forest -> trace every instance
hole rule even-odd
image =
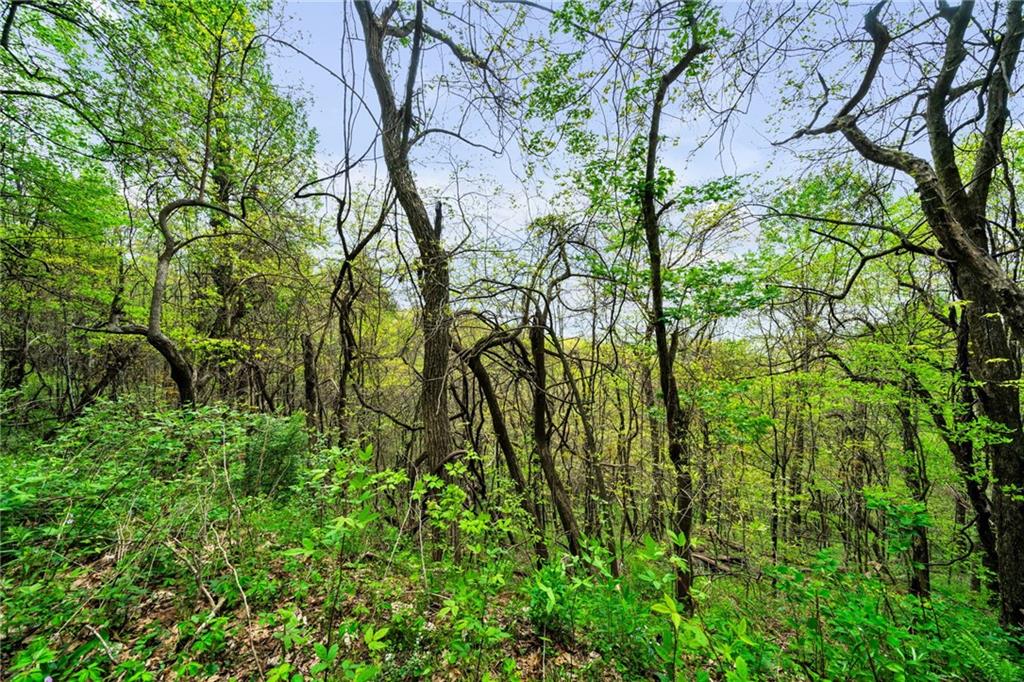
[[[655,0],[5,0],[0,18],[0,681],[198,680],[522,680],[1024,681],[1024,281],[1024,237],[1016,184],[1024,178],[1023,71],[1024,0],[891,2]]]

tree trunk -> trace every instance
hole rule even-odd
[[[0,382],[0,390],[9,391],[20,389],[27,373],[26,369],[28,362],[28,325],[30,317],[28,305],[19,305],[17,310],[12,312],[11,318],[15,323],[10,337],[2,339],[3,376]]]
[[[557,471],[551,450],[547,419],[548,413],[546,376],[545,337],[546,318],[539,311],[535,316],[529,334],[530,348],[533,367],[533,427],[534,447],[551,494],[553,504],[567,538],[570,552],[574,555],[580,555],[579,532],[569,496]]]
[[[301,339],[303,354],[303,366],[305,407],[307,425],[312,429],[319,428],[319,416],[318,385],[315,349],[311,336],[307,334],[302,334]]]
[[[674,468],[676,488],[672,518],[672,529],[676,536],[673,545],[677,558],[675,588],[676,598],[687,613],[692,613],[693,603],[690,594],[692,578],[692,483],[689,458],[684,439],[688,430],[688,420],[681,409],[674,371],[674,348],[670,346],[663,299],[662,249],[655,190],[662,109],[669,88],[707,48],[694,37],[694,41],[673,67],[661,76],[652,105],[650,127],[648,132],[645,165],[645,179],[641,198],[641,217],[649,258],[652,325],[654,329],[659,375],[659,384],[666,411],[666,423],[669,459]]]
[[[992,465],[993,510],[996,532],[997,571],[999,580],[1002,622],[1011,625],[1024,625],[1024,501],[1020,498],[1024,487],[1024,432],[1022,428],[1019,381],[1021,374],[1019,353],[994,305],[988,302],[970,275],[960,278],[960,285],[970,303],[965,312],[973,351],[971,373],[977,384],[975,389],[984,415],[1003,428],[1002,441],[986,445]]]
[[[191,365],[170,338],[160,332],[154,334],[147,334],[147,341],[158,351],[168,364],[172,380],[177,388],[179,405],[185,407],[194,404],[196,400],[193,372]]]
[[[520,504],[536,524],[537,539],[535,543],[535,550],[539,559],[543,561],[549,556],[547,547],[543,537],[543,520],[540,512],[534,503],[525,477],[520,467],[497,396],[489,375],[478,354],[471,354],[466,361],[476,380],[485,399],[491,418],[492,428],[516,490],[520,497]]]
[[[902,404],[897,407],[900,422],[904,461],[902,465],[905,483],[912,499],[926,509],[930,483],[927,476],[926,459],[917,434],[917,427],[908,405]],[[914,526],[911,542],[911,564],[910,593],[919,597],[926,598],[930,597],[930,554],[928,534],[926,526]]]
[[[356,5],[364,33],[364,43],[367,63],[381,109],[381,136],[385,162],[391,183],[408,222],[419,251],[418,283],[423,305],[421,324],[424,340],[421,399],[426,470],[431,473],[437,473],[453,448],[448,415],[448,374],[451,316],[449,308],[449,257],[441,242],[442,224],[442,206],[438,202],[433,223],[415,182],[408,156],[408,129],[411,124],[411,102],[407,101],[400,107],[396,104],[394,92],[384,53],[385,24],[389,17],[377,18],[368,2],[361,0]],[[422,5],[417,5],[418,23],[422,29]],[[414,46],[412,59],[418,60],[418,46]],[[415,77],[415,68],[411,68],[409,78]]]
[[[338,390],[335,408],[336,419],[339,432],[339,446],[343,446],[351,436],[350,431],[348,409],[348,383],[351,375],[355,349],[354,337],[347,317],[350,311],[348,305],[339,308],[339,341],[341,353],[341,362],[338,378]]]
[[[177,388],[180,406],[184,407],[196,403],[196,398],[193,367],[177,346],[162,330],[162,317],[163,297],[166,289],[171,261],[178,247],[169,239],[167,244],[158,259],[149,313],[149,322],[145,333],[148,341],[161,355],[168,364],[172,378]],[[160,219],[162,226],[166,231],[166,222],[174,208],[172,203],[162,211]]]
[[[661,428],[656,409],[657,405],[657,397],[654,390],[653,371],[649,366],[644,368],[644,383],[643,388],[648,421],[649,441],[653,483],[653,492],[650,509],[650,523],[652,535],[657,538],[663,537],[665,525],[663,509],[665,504],[664,481],[664,474],[662,465]]]

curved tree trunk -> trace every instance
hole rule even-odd
[[[516,490],[520,497],[521,505],[534,521],[537,534],[543,533],[543,521],[540,511],[534,503],[526,478],[521,470],[493,384],[480,356],[472,353],[465,361],[474,375],[484,397],[489,411],[495,436]],[[542,535],[538,535],[535,550],[539,559],[545,560],[550,556]]]
[[[196,403],[194,371],[191,364],[177,346],[162,330],[162,319],[163,297],[166,289],[171,261],[177,250],[177,245],[168,237],[168,242],[158,259],[149,313],[149,322],[145,332],[148,342],[158,351],[168,364],[172,379],[177,387],[180,406],[187,406]],[[160,221],[166,233],[166,221],[173,209],[166,207],[161,213]]]

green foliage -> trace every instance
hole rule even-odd
[[[947,646],[951,656],[955,656],[957,663],[956,667],[960,669],[966,678],[985,680],[985,682],[1012,682],[1019,679],[1022,673],[1022,664],[1012,662],[1005,654],[991,648],[986,648],[979,639],[977,634],[966,630],[960,630],[951,636]]]
[[[163,413],[134,413],[130,402],[98,403],[51,441],[29,441],[3,453],[0,506],[5,521],[2,544],[5,626],[16,669],[27,675],[106,670],[109,649],[124,649],[115,637],[137,616],[140,607],[168,585],[177,585],[182,598],[207,600],[204,590],[230,604],[240,603],[243,589],[248,589],[256,603],[270,597],[260,594],[261,572],[251,568],[261,562],[257,554],[234,558],[241,565],[249,564],[251,571],[240,577],[228,562],[234,486],[243,479],[243,455],[268,431],[288,430],[289,422],[213,408]],[[205,610],[168,625],[182,645],[180,671],[192,675],[211,670],[226,643],[228,619]],[[51,638],[63,628],[84,633],[81,639]],[[150,650],[141,637],[136,645],[143,660]],[[45,636],[23,639],[39,629]]]
[[[909,550],[914,535],[921,529],[927,529],[933,525],[924,503],[908,500],[901,500],[889,491],[874,489],[864,489],[867,508],[882,512],[885,519],[885,534],[891,551],[898,554]]]
[[[308,438],[306,434],[302,414],[284,420],[268,416],[261,418],[254,434],[249,440],[245,456],[245,465],[243,482],[244,490],[249,494],[263,494],[273,497],[279,497],[287,492],[290,487],[296,483],[298,471],[305,458]]]
[[[810,572],[780,565],[773,573],[786,600],[789,624],[795,635],[789,646],[789,655],[781,661],[794,672],[802,669],[820,679],[846,679],[939,680],[958,675],[971,679],[982,673],[982,679],[1008,679],[1007,673],[1020,674],[1021,665],[1006,638],[1001,644],[991,644],[985,653],[975,657],[959,643],[990,636],[993,630],[977,620],[977,614],[935,595],[930,604],[922,604],[916,598],[890,590],[878,579],[855,575],[843,569],[833,553],[823,552]],[[991,677],[989,671],[1002,671]]]
[[[558,560],[539,569],[528,586],[529,606],[529,618],[539,635],[553,639],[570,640],[573,635],[578,612],[576,595],[579,584],[574,584],[567,574],[565,562]]]
[[[412,131],[398,158],[424,160],[412,147],[458,120],[449,141],[484,150],[488,130],[504,145],[515,130],[533,164],[558,164],[520,199],[554,195],[509,254],[499,206],[471,188],[469,158],[451,158],[464,244],[455,247],[453,229],[435,235],[451,271],[435,280],[402,254],[415,204],[401,188],[418,182],[368,183],[355,166],[311,182],[315,139],[291,84],[274,83],[272,47],[291,46],[269,0],[42,0],[7,3],[0,56],[0,517],[1,670],[13,680],[264,679],[274,681],[403,679],[868,680],[1024,680],[1020,640],[995,624],[987,586],[967,588],[982,561],[970,546],[987,518],[960,498],[965,486],[979,509],[991,497],[999,524],[1024,491],[1005,477],[1006,456],[1020,379],[1013,351],[997,308],[976,311],[953,248],[939,248],[914,193],[850,164],[832,164],[758,188],[748,175],[713,177],[668,151],[709,124],[718,130],[762,92],[736,74],[773,72],[753,63],[791,19],[766,9],[765,39],[734,38],[720,9],[702,0],[661,3],[567,0],[534,21],[538,3],[473,3],[455,12],[403,0],[387,10],[385,77],[408,73],[408,88],[389,91]],[[1009,130],[998,177],[971,183],[990,231],[984,251],[1002,267],[1016,263],[1014,178],[1022,171],[1022,131]],[[423,471],[429,406],[408,390],[429,373],[426,349],[456,338],[442,394],[450,399],[452,447],[441,470]],[[547,416],[529,410],[533,371],[521,333],[541,310],[548,321]],[[335,77],[345,81],[345,145],[375,105],[354,80],[348,55]],[[211,406],[169,411],[165,362]],[[409,275],[427,300],[443,292],[445,320],[418,315]],[[955,155],[966,179],[983,140],[967,133]],[[930,592],[907,595],[906,580],[929,560]],[[550,434],[550,460],[537,465],[539,421]],[[823,82],[823,124],[843,84]],[[917,49],[888,8],[899,49]],[[691,505],[693,526],[679,530],[678,502]],[[674,590],[683,572],[693,579],[685,605]],[[419,69],[402,62],[422,37]],[[322,209],[339,204],[331,239]],[[579,552],[562,531],[585,528]],[[551,509],[559,478],[569,502]],[[828,60],[833,48],[796,52]],[[473,118],[493,101],[493,121]],[[426,189],[424,205],[450,192]]]
[[[673,573],[671,548],[648,538],[626,558],[621,576],[612,575],[612,557],[602,544],[586,538],[580,558],[559,555],[535,570],[517,576],[520,559],[501,543],[518,528],[517,501],[498,492],[488,507],[474,509],[458,485],[431,477],[418,478],[419,499],[427,501],[439,528],[460,534],[461,556],[447,556],[430,570],[427,589],[421,583],[426,567],[415,533],[403,538],[385,522],[389,501],[406,483],[405,473],[378,467],[372,447],[309,448],[294,436],[295,422],[213,408],[165,413],[132,413],[129,403],[99,403],[48,443],[15,440],[3,456],[3,584],[11,679],[42,681],[43,677],[153,679],[161,669],[189,679],[224,673],[248,656],[248,637],[264,632],[257,645],[278,652],[281,660],[264,670],[268,679],[407,679],[449,668],[488,670],[493,679],[514,679],[513,641],[526,629],[553,660],[561,650],[595,651],[587,669],[597,676],[609,670],[626,679],[719,679],[736,681],[810,675],[812,679],[1016,679],[1023,668],[1012,641],[959,595],[938,591],[926,602],[905,595],[878,577],[848,571],[834,552],[823,552],[810,570],[781,565],[768,571],[776,584],[697,580],[698,614],[689,618],[671,596]],[[287,442],[296,448],[295,482],[271,504],[265,496],[238,497],[246,478],[246,455],[271,443],[284,455]],[[886,515],[892,547],[927,518],[894,496],[868,492],[871,507]],[[137,614],[153,607],[154,594],[167,594],[158,610],[168,616],[136,631]],[[468,475],[473,453],[447,468],[449,482]],[[163,669],[145,663],[159,653]],[[81,637],[56,636],[70,630]]]

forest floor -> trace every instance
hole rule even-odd
[[[937,576],[931,599],[913,597],[891,575],[850,568],[837,548],[788,550],[791,561],[774,565],[750,549],[745,561],[695,579],[696,614],[688,618],[670,595],[673,575],[669,545],[646,536],[625,539],[615,563],[604,545],[587,541],[580,557],[570,557],[549,537],[553,560],[537,564],[515,497],[499,486],[475,502],[456,484],[466,473],[454,467],[448,483],[426,480],[413,484],[370,448],[307,448],[302,422],[209,408],[192,413],[126,414],[124,405],[102,405],[50,438],[8,433],[0,452],[3,613],[0,659],[4,680],[221,680],[587,680],[1022,680],[1021,656],[1012,638],[997,626],[983,594],[971,593],[957,575]],[[716,555],[712,540],[699,533],[693,540],[701,553]]]
[[[375,590],[345,595],[332,615],[324,594],[309,594],[300,602],[285,594],[279,603],[265,604],[259,617],[244,602],[228,607],[224,598],[211,602],[193,599],[190,590],[156,589],[130,608],[116,639],[103,639],[99,646],[112,663],[122,664],[146,650],[145,669],[157,678],[197,677],[209,680],[266,679],[268,671],[280,671],[287,666],[289,680],[297,674],[308,680],[323,676],[311,673],[320,660],[315,649],[301,645],[305,636],[297,632],[330,633],[332,616],[344,620],[347,614],[363,614],[363,620],[376,631],[412,617],[423,622],[419,625],[426,633],[446,629],[439,602],[420,611],[411,603],[400,599],[421,591],[423,587],[407,577],[392,576],[391,585],[398,598],[386,602],[388,595]],[[601,654],[584,646],[585,642],[553,641],[538,635],[528,617],[528,609],[513,591],[496,597],[494,624],[509,636],[487,654],[487,660],[500,659],[503,670],[516,672],[522,679],[571,678],[581,675],[591,679],[622,680],[622,676],[614,667],[600,666]],[[474,661],[457,660],[437,666],[424,666],[411,676],[440,680],[480,679],[487,671],[481,671]],[[115,577],[116,562],[110,553],[84,568],[85,575],[71,583],[72,590],[95,591]],[[373,657],[364,638],[350,631],[324,643],[325,649],[337,644],[340,658],[370,661]],[[86,648],[101,635],[91,626],[69,628],[51,644],[72,651]],[[381,658],[389,668],[404,669],[413,658],[426,654],[444,661],[443,651],[401,650],[389,645]],[[196,659],[209,661],[201,669],[187,674],[180,665],[183,651],[204,650],[203,633],[213,633],[214,641],[224,640]],[[382,566],[350,567],[348,579],[354,584],[372,585]],[[295,646],[287,647],[284,626],[276,624],[266,614],[288,612]],[[270,567],[266,577],[285,584],[290,576],[282,562]],[[181,622],[200,623],[195,629],[178,627]]]

